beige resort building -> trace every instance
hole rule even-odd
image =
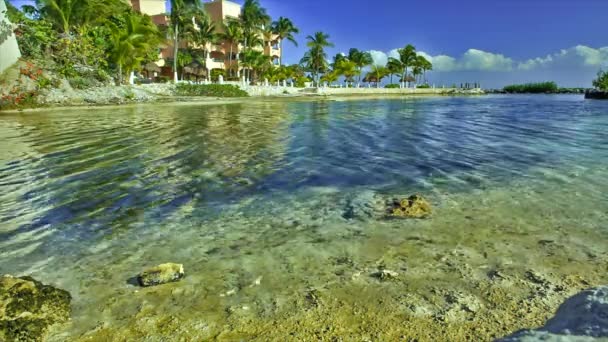
[[[240,74],[240,67],[237,71],[237,58],[244,47],[240,44],[234,44],[232,47],[232,66],[230,55],[231,48],[229,42],[219,42],[216,44],[208,44],[206,49],[209,53],[206,62],[206,67],[208,71],[215,69],[226,70],[227,76],[238,77]],[[241,5],[231,1],[223,0],[212,0],[203,3],[204,7],[210,18],[215,24],[216,29],[218,33],[222,33],[223,29],[222,23],[230,19],[238,19],[241,12]],[[168,25],[167,8],[166,0],[130,0],[132,7],[141,13],[149,15],[157,25]],[[174,49],[171,38],[167,43],[167,47],[161,50],[160,59],[156,64],[162,68],[162,74],[168,76],[172,75],[171,65],[165,65],[165,59],[172,58]],[[263,49],[265,54],[272,57],[273,64],[278,65],[279,58],[281,53],[278,42],[277,36],[273,36],[271,41],[265,41]],[[182,42],[180,47],[184,47],[188,46],[188,42]]]

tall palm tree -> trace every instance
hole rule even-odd
[[[204,11],[197,11],[192,19],[194,24],[195,25],[189,25],[186,31],[186,36],[202,50],[203,54],[203,67],[207,70],[206,62],[208,55],[207,47],[209,44],[213,44],[217,42],[218,38],[215,25]]]
[[[271,65],[270,60],[270,56],[264,55],[263,51],[248,49],[243,54],[242,59],[243,57],[242,63],[243,67],[248,69],[252,82],[256,79],[258,75],[263,74]]]
[[[196,12],[201,9],[201,2],[198,0],[170,0],[171,8],[171,13],[169,14],[171,27],[173,32],[174,58],[173,68],[174,70],[174,80],[176,83],[178,79],[177,74],[177,64],[179,45],[179,40],[186,34],[181,31],[187,32],[188,31],[187,27],[192,25],[192,19]]]
[[[241,19],[243,30],[246,35],[250,35],[253,33],[259,33],[263,29],[270,24],[271,20],[270,16],[267,14],[266,9],[261,6],[259,0],[245,0],[245,1],[241,9]],[[245,37],[244,44],[245,48],[252,46],[249,41]]]
[[[402,80],[405,80],[406,87],[409,87],[409,82],[407,82],[408,68],[413,65],[417,58],[416,50],[414,46],[409,43],[406,47],[399,49],[398,48],[399,60],[401,62],[402,70]]]
[[[142,60],[146,58],[150,50],[158,48],[161,41],[161,35],[156,25],[155,26],[149,17],[140,15],[135,13],[131,13],[126,15],[124,28],[112,23],[108,24],[112,26],[111,37],[111,42],[110,59],[118,66],[118,83],[121,84],[125,73],[129,73],[140,64]]]
[[[355,63],[359,72],[358,83],[360,83],[362,70],[365,67],[372,64],[373,60],[370,53],[368,52],[361,51],[355,48],[351,48],[348,55],[348,59]]]
[[[264,44],[264,40],[259,32],[253,31],[244,32],[243,37],[243,43],[245,46],[243,50],[243,54],[240,56],[243,61],[246,55],[251,56],[250,52],[256,50],[253,48],[265,45]],[[252,73],[252,68],[247,68],[243,70],[244,75],[247,78],[251,79]],[[247,43],[250,46],[246,46]]]
[[[402,67],[402,63],[398,60],[390,57],[386,66],[390,74],[390,83],[393,84],[393,75],[401,75]]]
[[[286,39],[293,43],[297,48],[298,44],[293,35],[299,33],[299,30],[293,23],[290,19],[282,17],[278,17],[280,18],[272,24],[272,31],[278,36],[280,52],[279,61],[279,66],[283,65],[282,64],[283,47],[282,42]]]
[[[427,83],[426,74],[426,72],[431,70],[434,68],[433,67],[432,63],[423,56],[418,54],[417,58],[417,62],[418,66],[422,69],[422,75],[424,83]]]
[[[243,36],[243,32],[242,27],[240,22],[236,20],[230,20],[225,23],[224,22],[223,31],[220,35],[221,39],[226,42],[230,45],[229,50],[229,64],[230,76],[234,76],[232,63],[233,59],[233,46],[238,44],[242,40]],[[238,74],[238,55],[237,58],[237,62],[236,69]]]
[[[310,50],[306,53],[301,62],[303,62],[311,72],[314,80],[315,79],[318,87],[320,73],[323,73],[327,68],[327,55],[324,49],[327,47],[333,47],[334,45],[329,40],[329,35],[320,31],[306,37],[308,41],[307,44]]]

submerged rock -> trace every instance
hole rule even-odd
[[[608,337],[608,286],[604,286],[584,291],[573,296],[566,300],[559,308],[555,316],[546,323],[545,326],[535,330],[524,330],[499,340],[503,342],[528,341],[592,341],[597,338],[602,340]]]
[[[396,199],[389,203],[388,214],[390,217],[409,218],[425,218],[430,215],[432,210],[430,205],[428,201],[419,195],[413,195],[408,198],[400,200]]]
[[[185,276],[184,269],[182,264],[169,263],[165,263],[145,270],[139,274],[137,278],[140,285],[145,287],[158,285],[178,281]]]
[[[42,341],[49,327],[54,324],[64,322],[69,319],[71,310],[70,304],[71,296],[67,291],[55,288],[49,285],[45,285],[28,276],[18,278],[10,276],[1,276],[0,281],[0,341]]]

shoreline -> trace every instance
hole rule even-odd
[[[221,97],[187,96],[173,95],[174,89],[174,84],[155,84],[153,85],[117,86],[101,87],[75,91],[67,91],[59,89],[52,89],[42,96],[39,105],[29,107],[5,109],[0,109],[0,114],[9,113],[39,112],[49,110],[63,110],[109,108],[123,108],[131,106],[155,104],[153,105],[217,105],[249,101],[268,100],[272,101],[279,100],[355,100],[360,99],[407,98],[441,96],[471,96],[486,95],[482,89],[456,89],[452,88],[418,89],[413,88],[403,89],[371,88],[309,88],[246,86],[241,88],[248,93],[250,97]]]

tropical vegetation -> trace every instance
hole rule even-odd
[[[158,60],[161,49],[170,46],[173,56],[165,60],[174,73],[173,80],[199,80],[203,78],[236,80],[242,76],[250,82],[259,84],[267,81],[272,84],[284,82],[303,87],[308,81],[319,87],[322,83],[333,84],[342,81],[346,87],[359,86],[363,81],[378,87],[386,79],[391,85],[396,75],[401,87],[409,87],[412,81],[419,86],[427,84],[427,72],[433,69],[432,62],[416,52],[416,48],[410,44],[398,50],[398,55],[382,64],[374,60],[369,52],[352,48],[345,54],[336,54],[330,64],[326,50],[334,46],[329,35],[320,31],[306,36],[306,52],[297,65],[283,65],[283,42],[288,41],[298,46],[296,36],[300,31],[289,18],[281,17],[273,21],[259,0],[245,0],[239,18],[228,19],[221,23],[212,22],[199,0],[170,0],[170,9],[167,26],[156,26],[150,17],[136,12],[124,0],[36,0],[33,6],[24,5],[20,11],[9,4],[8,17],[17,27],[17,35],[26,59],[34,61],[68,79],[73,86],[80,88],[104,84],[113,81],[118,84],[126,83],[134,71],[148,71],[147,66],[160,70],[154,63]],[[220,43],[226,47],[227,70],[219,69],[208,70],[207,62],[213,55],[207,47]],[[278,45],[281,52],[276,61],[270,56],[267,49],[274,44]],[[162,82],[166,77],[157,77]]]
[[[608,91],[608,71],[604,71],[600,70],[597,75],[597,77],[593,82],[593,86],[597,89],[604,91]]]
[[[558,93],[559,89],[558,85],[554,82],[540,82],[536,83],[519,84],[504,86],[503,91],[509,93]]]

